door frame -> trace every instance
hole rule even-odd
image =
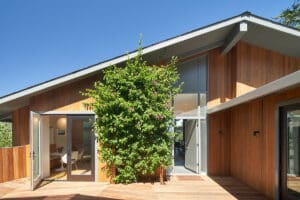
[[[201,158],[201,120],[206,119],[205,117],[197,116],[186,116],[182,117],[176,117],[174,118],[174,122],[177,120],[183,120],[183,127],[184,125],[184,120],[196,120],[197,126],[196,125],[197,133],[196,131],[197,147],[197,155],[196,160],[197,158],[197,172],[189,170],[195,174],[195,175],[204,174],[201,170],[202,163]],[[173,168],[174,170],[175,164],[175,160],[174,143],[172,146],[172,165],[168,167],[167,174],[168,175],[174,175]],[[183,139],[185,143],[185,133],[183,133],[184,137]],[[174,127],[172,127],[173,132],[174,131]],[[176,175],[178,175],[177,173]],[[185,165],[184,166],[185,168]]]
[[[72,148],[72,120],[75,119],[83,119],[92,117],[95,122],[95,115],[66,115],[67,121],[67,159],[68,163],[67,166],[67,180],[70,181],[95,181],[95,162],[96,164],[95,158],[95,154],[97,154],[98,153],[94,150],[95,148],[95,142],[92,142],[96,140],[95,134],[93,134],[91,133],[91,157],[92,161],[91,168],[91,175],[73,175],[71,174],[72,168],[71,158]]]
[[[287,158],[286,151],[286,147],[287,140],[286,142],[286,137],[287,131],[286,133],[287,120],[286,116],[287,112],[292,110],[299,109],[300,109],[300,101],[298,100],[292,100],[294,101],[287,102],[279,106],[278,109],[278,132],[277,149],[277,155],[276,157],[278,158],[277,163],[278,163],[277,172],[278,176],[276,185],[278,185],[276,195],[277,199],[281,199],[282,198],[287,197],[292,200],[297,199],[296,197],[286,196],[284,195],[287,195],[287,191],[286,170],[287,172],[286,165]]]
[[[32,152],[33,148],[32,143],[32,139],[33,128],[32,124],[33,120],[33,114],[37,114],[40,116],[62,115],[66,115],[66,118],[71,115],[75,115],[86,116],[91,115],[89,116],[94,116],[94,119],[98,118],[97,117],[95,113],[90,111],[33,111],[31,110],[29,114],[29,124],[30,130],[29,134],[30,138],[30,177],[30,190],[34,190],[38,184],[42,181],[42,172],[40,172],[40,174],[39,183],[35,184],[33,188],[33,176],[32,169],[33,171]],[[94,149],[94,165],[93,163],[94,171],[94,180],[97,181],[98,179],[98,165],[97,146],[98,144],[97,139],[96,132],[94,132],[93,137],[95,138]],[[41,161],[41,155],[40,157],[40,170],[42,170],[41,164],[42,165],[43,164]],[[40,123],[39,130],[42,131],[41,130],[42,124],[40,119]],[[45,148],[40,146],[40,150],[41,152],[41,148]],[[40,131],[40,139],[41,137],[41,133]],[[41,144],[41,138],[39,143]]]
[[[41,154],[41,120],[40,116],[42,116],[38,113],[33,111],[30,111],[30,118],[29,122],[30,132],[30,171],[30,189],[33,190],[39,185],[42,179]],[[34,152],[34,148],[33,143],[34,145],[34,139],[33,135],[34,129],[33,125],[34,121],[33,122],[34,115],[37,115],[38,117],[38,133],[39,137],[38,142],[39,150],[38,154],[39,158],[38,163],[39,161],[39,173],[38,177],[34,177],[34,160],[36,153]]]

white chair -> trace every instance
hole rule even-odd
[[[78,151],[73,151],[71,155],[71,164],[74,165],[75,165],[75,169],[79,168],[77,166],[78,155]],[[61,159],[64,164],[67,164],[67,153],[65,153],[62,157]]]

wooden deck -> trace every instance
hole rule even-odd
[[[119,199],[148,200],[178,199],[195,200],[220,200],[243,199],[252,199],[261,200],[265,198],[250,188],[231,177],[214,177],[212,178],[203,176],[200,178],[194,178],[189,180],[188,178],[173,179],[164,185],[160,185],[159,183],[141,183],[125,185],[120,184],[112,185],[104,183],[90,182],[73,182],[57,181],[46,184],[34,191],[29,191],[29,182],[24,179],[0,184],[0,199],[28,199],[39,200],[43,199],[50,200],[58,199],[71,200],[79,200],[83,199],[92,200],[115,200]]]

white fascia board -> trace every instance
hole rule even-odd
[[[276,80],[266,84],[252,91],[240,96],[221,104],[214,107],[208,109],[206,113],[210,114],[224,110],[238,105],[249,101],[257,98],[262,97],[275,92],[291,87],[295,85],[300,84],[300,70],[299,70],[295,72]]]
[[[0,99],[0,105],[7,102],[41,91],[54,86],[89,74],[100,70],[105,68],[125,61],[129,58],[134,58],[138,52],[134,52],[127,55],[122,56],[112,60],[105,62],[83,70],[73,73],[51,81],[45,83],[13,94]],[[144,48],[142,51],[143,54],[146,54],[177,43],[202,35],[221,28],[240,22],[243,18],[242,16],[239,16],[223,22],[194,31],[181,36],[176,37],[162,42],[155,45]]]
[[[277,24],[267,20],[261,19],[257,17],[253,16],[249,15],[251,16],[244,16],[246,21],[247,19],[250,22],[264,26],[278,31],[293,35],[299,37],[300,37],[300,31],[283,25]]]

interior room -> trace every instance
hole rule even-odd
[[[44,180],[68,180],[68,173],[71,175],[91,175],[92,165],[92,147],[91,143],[92,139],[91,137],[92,128],[91,121],[87,118],[72,119],[69,123],[67,115],[43,115],[41,121],[41,145],[43,152],[41,155],[41,159],[43,160],[42,169]],[[67,156],[71,156],[70,160]],[[50,148],[43,148],[47,146]]]

